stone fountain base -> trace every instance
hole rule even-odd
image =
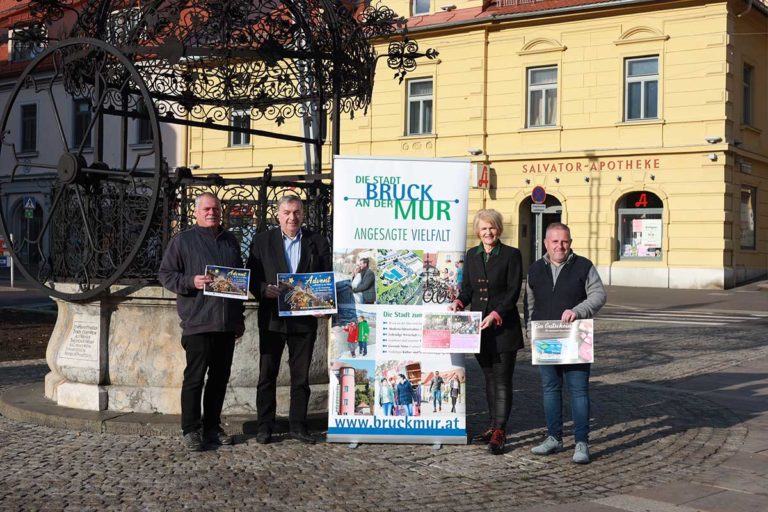
[[[45,378],[45,396],[61,406],[98,411],[106,410],[127,412],[180,414],[180,393],[186,357],[180,343],[181,332],[175,306],[175,295],[159,286],[127,287],[115,286],[110,294],[96,301],[77,303],[58,300],[58,319],[48,345],[46,357],[50,371]],[[246,304],[246,334],[236,342],[232,371],[224,407],[224,414],[255,414],[259,353],[259,338],[257,324],[257,303],[248,300]],[[310,373],[311,394],[309,414],[324,413],[327,409],[327,393],[328,375],[326,353],[329,325],[321,320]],[[289,375],[286,349],[278,382],[278,415],[287,415],[289,404]],[[73,285],[56,285],[65,291],[74,290]]]

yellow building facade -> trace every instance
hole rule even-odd
[[[571,227],[575,252],[593,260],[606,284],[671,288],[725,288],[766,275],[768,267],[768,10],[762,2],[658,0],[654,1],[482,0],[389,0],[388,5],[399,14],[428,13],[409,18],[410,35],[423,49],[434,47],[441,53],[436,61],[423,60],[402,84],[380,63],[369,113],[342,120],[341,153],[347,155],[471,158],[475,170],[470,209],[495,208],[505,216],[504,242],[522,249],[527,265],[542,253],[542,234],[548,222],[563,221]],[[258,173],[270,162],[278,172],[302,173],[304,153],[299,145],[257,138],[235,145],[228,133],[194,129],[189,131],[188,160],[205,174],[214,172],[231,177]],[[297,119],[278,129],[297,136],[302,129]],[[488,170],[489,188],[482,188],[483,167]],[[332,167],[326,150],[324,168]],[[467,245],[477,243],[471,234]]]

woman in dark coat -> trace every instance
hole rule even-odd
[[[475,439],[487,442],[491,452],[495,454],[503,453],[506,436],[505,429],[512,405],[512,381],[517,352],[523,345],[523,337],[517,303],[521,291],[522,275],[522,258],[519,249],[502,244],[499,238],[503,231],[503,219],[499,211],[484,209],[477,212],[474,221],[474,231],[482,243],[466,252],[461,290],[457,299],[449,308],[454,311],[466,309],[482,312],[481,333],[481,351],[476,357],[484,373],[490,420],[490,427]]]
[[[406,416],[412,416],[414,413],[413,405],[414,399],[414,392],[410,381],[406,378],[404,374],[398,374],[398,383],[396,387],[398,405],[404,406],[404,411]]]

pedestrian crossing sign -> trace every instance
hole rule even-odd
[[[36,206],[36,201],[34,197],[30,196],[25,196],[23,199],[23,203],[24,209],[29,210],[34,210]]]

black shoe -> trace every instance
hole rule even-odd
[[[263,444],[261,445],[269,444],[271,441],[271,432],[267,431],[259,431],[256,435],[255,439],[258,444]]]
[[[228,435],[224,430],[219,427],[218,429],[205,432],[203,437],[205,442],[212,445],[234,445],[234,440],[233,436]]]
[[[183,435],[183,443],[185,448],[189,451],[198,452],[203,450],[203,445],[201,437],[200,432],[196,430],[187,433]]]
[[[308,444],[315,444],[316,440],[309,432],[305,431],[291,431],[288,435],[289,438]]]

